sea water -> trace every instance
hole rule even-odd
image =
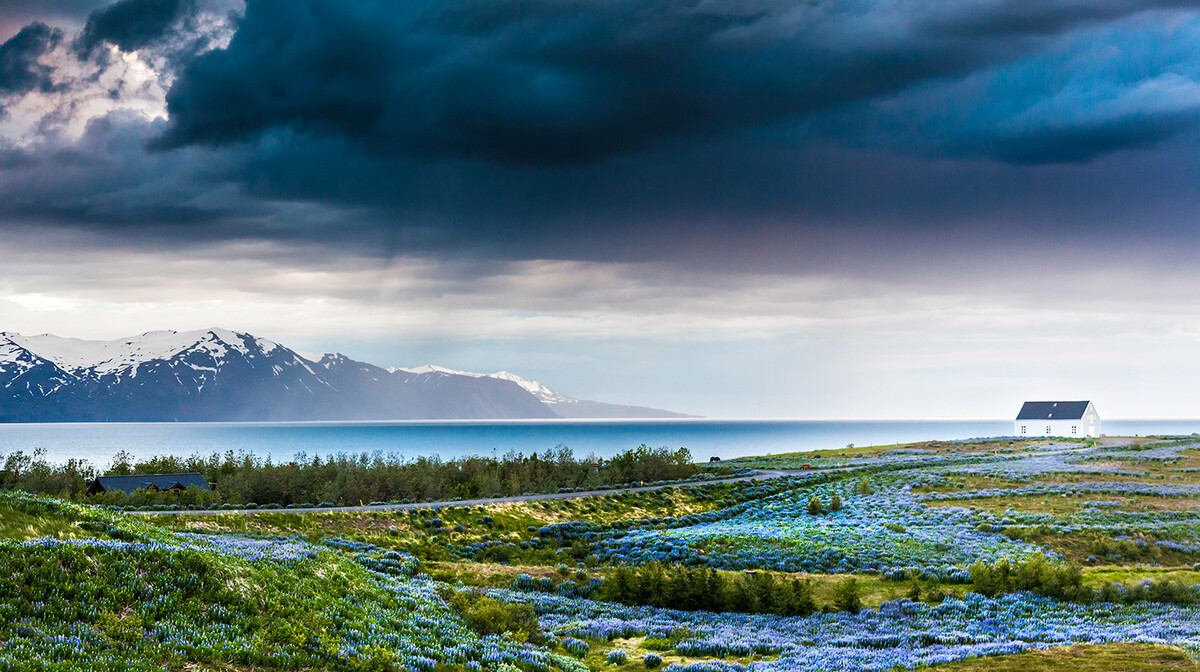
[[[644,421],[502,421],[251,423],[100,423],[0,424],[0,455],[44,449],[47,461],[60,464],[71,458],[84,459],[103,469],[117,452],[124,450],[138,458],[165,455],[248,453],[277,462],[290,460],[301,454],[309,457],[345,454],[377,453],[411,459],[422,456],[449,459],[471,455],[500,457],[510,452],[529,454],[567,445],[579,458],[592,453],[604,458],[642,444],[653,447],[688,448],[696,460],[838,448],[892,444],[928,440],[956,440],[1010,435],[1012,420],[898,420],[894,421],[790,420],[739,420],[675,419]],[[1105,420],[1104,431],[1110,435],[1187,434],[1200,431],[1200,420]]]

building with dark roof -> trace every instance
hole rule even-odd
[[[88,492],[92,494],[103,492],[121,491],[129,495],[138,490],[167,490],[182,491],[193,485],[204,491],[211,491],[211,487],[200,473],[185,473],[181,474],[164,474],[121,476],[99,476],[89,486]]]
[[[1027,401],[1023,405],[1014,423],[1014,435],[1019,436],[1092,437],[1098,437],[1101,433],[1101,420],[1091,401]]]

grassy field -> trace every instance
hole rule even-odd
[[[1200,669],[1200,664],[1185,651],[1177,647],[1141,644],[1112,644],[1108,645],[1080,645],[1032,651],[1013,655],[972,659],[946,664],[929,666],[921,669],[931,672],[1163,672],[1169,670],[1189,670]]]
[[[1192,566],[1200,555],[1178,549],[1200,537],[1200,494],[1138,495],[1085,492],[1091,482],[1186,486],[1196,479],[1200,450],[1185,447],[1175,459],[1142,459],[1146,451],[1101,452],[1086,465],[1137,470],[1140,475],[1035,473],[1021,479],[945,469],[1044,454],[1042,441],[968,444],[923,443],[830,451],[802,459],[880,457],[857,471],[765,483],[741,482],[484,506],[443,506],[421,510],[314,513],[301,510],[141,517],[51,500],[0,495],[0,652],[0,669],[408,670],[412,672],[585,672],[643,672],[647,654],[661,657],[661,666],[743,666],[764,660],[808,672],[802,641],[830,655],[844,648],[850,658],[830,665],[850,670],[880,645],[851,643],[908,617],[897,615],[853,627],[844,568],[788,572],[769,563],[790,553],[814,553],[815,566],[832,567],[845,560],[821,560],[825,548],[908,555],[930,546],[952,554],[964,535],[984,549],[1022,543],[1080,564],[1075,592],[1033,582],[1042,595],[1066,595],[1071,605],[1024,594],[1021,618],[1044,611],[1050,623],[1063,608],[1079,610],[1099,627],[1200,622],[1187,592],[1200,578]],[[749,569],[718,565],[714,574],[725,587],[809,584],[816,616],[782,619],[772,593],[730,597],[711,614],[680,625],[670,613],[639,604],[671,605],[670,597],[607,606],[600,623],[627,623],[606,636],[575,635],[574,611],[594,608],[568,601],[622,576],[608,552],[629,537],[640,556],[658,557],[668,578],[709,562],[755,562]],[[943,574],[938,557],[906,556],[930,564],[923,578],[856,570],[853,603],[865,615],[902,608],[935,620],[914,632],[936,631],[943,615],[950,621],[939,637],[962,638],[958,612],[981,599],[969,574]],[[1197,662],[1179,646],[1132,643],[1064,646],[998,656],[979,656],[965,645],[958,661],[922,669],[946,671],[1194,669]],[[1125,617],[1090,598],[1114,583],[1139,601]],[[1032,486],[1080,486],[1076,492],[973,498],[970,492]],[[769,634],[772,645],[750,650],[713,645],[714,631],[734,640]],[[937,642],[918,633],[888,656]],[[891,454],[907,458],[911,466],[874,472]],[[841,633],[832,647],[821,643],[825,627]],[[45,662],[32,668],[15,664],[21,656]],[[550,601],[533,610],[519,596]],[[536,634],[537,620],[551,625],[547,638]],[[777,639],[790,628],[805,631],[791,640]],[[800,455],[765,458],[792,465]],[[828,510],[837,492],[846,508]],[[955,498],[924,502],[918,498],[948,495]],[[624,652],[624,662],[609,660],[611,652]],[[1144,586],[1178,586],[1155,593]],[[1082,440],[1071,445],[1100,452]]]

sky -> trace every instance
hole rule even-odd
[[[108,339],[159,329],[229,327],[307,351],[335,351],[383,366],[433,364],[471,371],[510,370],[575,397],[727,418],[1009,418],[1025,399],[1091,399],[1105,418],[1200,417],[1194,374],[1200,366],[1200,0],[467,0],[3,0],[0,29],[0,331]]]

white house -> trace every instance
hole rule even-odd
[[[1101,433],[1101,421],[1091,401],[1025,401],[1014,423],[1014,436],[1093,437],[1098,437]]]

